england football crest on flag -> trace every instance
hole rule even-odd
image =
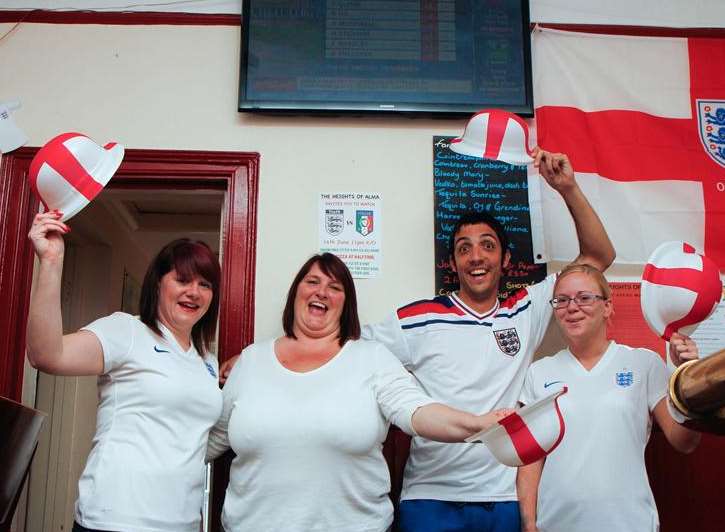
[[[493,331],[497,343],[501,351],[505,354],[513,357],[520,351],[521,343],[515,328],[510,328],[496,331]]]
[[[720,165],[725,167],[725,100],[697,100],[698,110],[698,122],[701,141],[708,155]]]
[[[616,372],[616,384],[621,387],[630,387],[633,383],[633,371],[624,371],[622,372]]]
[[[373,232],[374,224],[374,214],[372,210],[356,210],[356,222],[355,226],[357,232],[363,236],[367,236]]]
[[[325,209],[325,226],[326,232],[332,236],[336,236],[342,233],[344,226],[344,209]]]

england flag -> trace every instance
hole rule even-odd
[[[725,64],[725,39],[645,37],[588,34],[537,28],[532,37],[536,131],[539,146],[549,151],[568,153],[577,174],[577,180],[604,223],[617,251],[617,262],[644,264],[650,253],[663,241],[685,240],[703,252],[725,271]],[[577,242],[571,218],[560,196],[543,184],[540,193],[543,222],[543,256],[551,260],[570,260],[577,255]]]

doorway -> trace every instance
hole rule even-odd
[[[72,332],[100,317],[119,311],[137,315],[140,289],[147,265],[162,246],[178,238],[186,237],[206,242],[219,258],[222,214],[225,197],[225,191],[213,189],[184,190],[160,189],[149,191],[141,189],[115,189],[111,187],[103,192],[71,221],[72,232],[67,237],[61,302],[64,332]],[[78,480],[85,466],[96,424],[97,391],[95,377],[58,377],[38,372],[35,407],[49,415],[31,470],[25,531],[67,531],[72,527]]]
[[[259,154],[253,153],[152,150],[126,150],[124,161],[104,193],[72,221],[73,235],[68,241],[63,299],[70,310],[64,318],[64,326],[70,330],[86,323],[95,316],[112,311],[133,300],[134,288],[142,279],[148,259],[171,237],[171,233],[160,230],[166,221],[176,216],[174,231],[200,239],[207,233],[222,262],[222,275],[219,326],[217,345],[220,362],[238,353],[253,339],[256,214]],[[75,414],[78,403],[96,405],[95,379],[43,383],[37,388],[38,397],[22,385],[36,380],[25,364],[25,329],[33,266],[33,253],[26,234],[39,203],[31,196],[26,173],[37,148],[23,148],[3,157],[0,169],[0,232],[0,287],[12,303],[14,312],[0,313],[0,395],[32,404],[53,404],[53,420],[46,425],[42,438],[47,438],[47,456],[57,452],[62,442],[74,442],[66,451],[69,461],[60,460],[45,473],[44,494],[57,494],[46,497],[42,507],[51,507],[53,516],[63,516],[76,497],[68,490],[60,497],[61,486],[70,484],[75,491],[74,471],[81,472],[88,448],[88,438],[95,426],[95,413]],[[145,258],[141,252],[129,252],[128,243],[109,241],[109,224],[140,228],[156,248]],[[22,532],[32,500],[18,506],[15,529]],[[194,210],[194,216],[185,215],[181,221],[176,213],[182,208]],[[49,521],[39,530],[67,530],[64,522],[62,528],[49,528]],[[100,292],[84,289],[86,285],[102,287]],[[84,224],[82,216],[89,216],[90,222]]]

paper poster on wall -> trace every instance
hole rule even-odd
[[[640,296],[640,282],[610,282],[612,300],[614,311],[608,327],[608,337],[621,344],[649,349],[656,352],[664,359],[666,351],[666,342],[654,333],[647,324],[641,311]]]
[[[725,348],[725,290],[722,299],[716,309],[710,317],[699,325],[692,335],[692,338],[697,342],[700,355],[700,359],[709,356]]]
[[[339,192],[337,193],[321,193],[319,197],[319,244],[320,252],[330,252],[341,258],[349,268],[354,278],[372,278],[380,275],[382,259],[382,199],[379,193]]]
[[[529,204],[527,171],[525,166],[516,166],[502,162],[458,154],[450,150],[449,145],[452,137],[434,136],[433,144],[434,213],[436,293],[445,294],[458,288],[457,275],[451,270],[449,262],[449,239],[455,223],[461,213],[468,211],[489,211],[502,223],[510,239],[511,261],[501,280],[499,298],[505,299],[523,287],[541,280],[546,276],[546,264],[534,264],[532,247],[531,222]]]

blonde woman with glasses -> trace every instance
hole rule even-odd
[[[586,531],[591,532],[658,532],[659,522],[655,503],[647,478],[644,453],[654,418],[672,446],[680,452],[691,453],[699,443],[700,435],[678,424],[669,412],[666,396],[669,373],[663,360],[653,351],[621,345],[607,339],[607,321],[614,311],[609,285],[600,271],[586,264],[574,264],[565,268],[558,276],[551,301],[555,318],[568,346],[554,356],[542,358],[529,368],[520,401],[528,405],[566,385],[570,391],[559,400],[566,425],[565,437],[555,452],[540,461],[518,469],[517,488],[524,532]],[[670,341],[670,357],[677,366],[686,359],[697,358],[697,347],[690,338],[677,334]]]

